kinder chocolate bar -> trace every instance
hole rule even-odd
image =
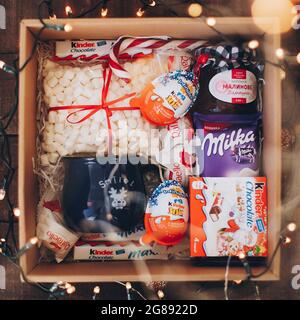
[[[200,142],[196,149],[199,171],[199,175],[207,177],[257,176],[259,170],[261,142],[261,114],[241,115],[203,115],[195,112],[194,117],[194,122],[196,130],[196,135]]]
[[[213,178],[201,178],[191,177],[189,185],[190,193],[190,255],[193,257],[213,257],[236,256],[242,253],[252,257],[267,257],[267,190],[265,177]]]
[[[78,241],[74,248],[74,260],[81,260],[103,261],[116,260],[164,260],[178,258],[188,258],[189,247],[187,242],[185,242],[179,246],[162,246],[156,245],[152,246],[148,245],[142,245],[138,242],[125,242],[121,243],[103,242],[86,242]]]
[[[89,40],[85,40],[81,41],[57,41],[56,43],[55,60],[71,60],[80,58],[84,60],[85,59],[94,59],[96,58],[100,60],[103,59],[107,59],[110,51],[114,42],[115,41],[109,40],[97,40],[93,41]]]

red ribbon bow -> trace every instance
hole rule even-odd
[[[112,112],[117,111],[135,110],[139,110],[139,107],[125,106],[116,107],[110,108],[115,104],[125,100],[132,97],[136,95],[135,92],[128,94],[108,102],[106,100],[112,75],[111,69],[104,69],[103,74],[104,83],[102,90],[101,104],[97,105],[82,105],[57,106],[49,108],[49,112],[55,111],[66,110],[76,110],[68,114],[66,118],[67,122],[74,124],[82,123],[83,122],[92,116],[96,113],[101,110],[105,110],[106,114],[107,125],[108,131],[108,136],[109,142],[108,141],[109,154],[112,150],[112,137],[110,117],[112,116]],[[73,121],[70,119],[75,115],[82,111],[86,111],[91,109],[91,111],[79,120]]]

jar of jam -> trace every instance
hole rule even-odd
[[[193,110],[201,113],[242,114],[256,113],[262,109],[261,102],[261,89],[263,81],[262,78],[263,65],[257,59],[250,50],[227,46],[218,46],[214,47],[208,47],[200,48],[195,54],[207,56],[206,63],[201,66],[199,81],[200,83],[200,92],[194,105]]]

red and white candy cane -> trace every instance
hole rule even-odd
[[[181,50],[192,50],[198,47],[204,43],[204,41],[192,40],[172,40],[166,36],[162,36],[160,37],[149,38],[147,37],[120,37],[113,45],[109,55],[109,65],[112,71],[116,76],[125,80],[130,80],[130,76],[128,72],[122,67],[119,61],[119,57],[123,54],[126,53],[132,56],[141,52],[146,55],[146,54],[150,54],[153,50],[161,48],[164,50],[176,49]]]

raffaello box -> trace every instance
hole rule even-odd
[[[189,183],[190,197],[190,253],[191,257],[215,257],[238,256],[242,253],[249,257],[267,257],[267,186],[265,177],[235,177],[237,178],[217,177],[190,177]]]

